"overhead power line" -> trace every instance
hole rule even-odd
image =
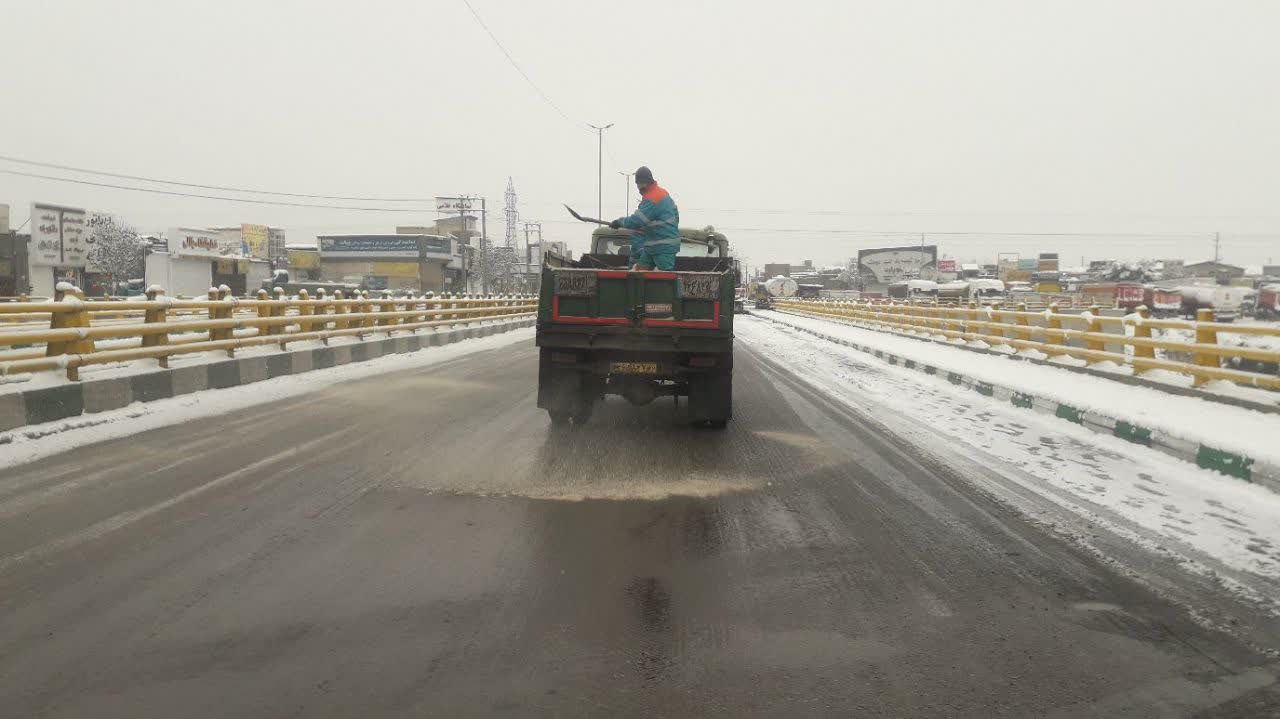
[[[581,124],[571,118],[536,84],[489,28],[475,9],[468,0],[461,0],[481,27],[506,58],[509,63],[535,91],[540,97],[568,122],[575,124]]]
[[[192,188],[274,196],[337,200],[389,202],[433,202],[435,198],[398,198],[351,196],[338,196],[272,191],[216,185],[210,185],[124,174],[23,159],[15,157],[0,155],[0,160],[30,166],[40,167],[100,176]]]
[[[356,211],[383,212],[405,212],[420,213],[430,211],[424,208],[380,207],[333,205],[264,200],[200,194],[141,187],[135,187],[70,178],[45,175],[14,170],[0,169],[0,173],[39,179],[129,191],[172,196],[261,205]]]

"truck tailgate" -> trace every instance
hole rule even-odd
[[[545,320],[555,324],[608,325],[658,328],[665,327],[714,330],[727,329],[731,318],[733,286],[730,273],[702,272],[638,272],[604,269],[555,268],[544,272],[543,303],[539,314],[545,313]]]

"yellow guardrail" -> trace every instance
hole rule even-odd
[[[1245,335],[1280,338],[1280,327],[1214,322],[1212,310],[1199,309],[1196,321],[1151,318],[1145,307],[1123,317],[1101,316],[1096,305],[1079,314],[1060,313],[1058,305],[1051,305],[1042,312],[1029,311],[1024,304],[1011,308],[994,304],[983,307],[948,307],[922,303],[837,300],[775,299],[776,308],[807,315],[851,320],[917,336],[923,334],[1038,351],[1050,357],[1067,356],[1093,363],[1108,361],[1132,367],[1135,373],[1161,369],[1190,376],[1197,387],[1215,379],[1247,386],[1280,391],[1280,376],[1224,367],[1224,362],[1247,360],[1263,364],[1280,364],[1280,349],[1220,344],[1219,334]],[[1152,336],[1153,330],[1183,330],[1191,341]],[[1108,346],[1122,346],[1121,352],[1107,350]],[[1188,357],[1189,362],[1170,357]],[[1157,349],[1166,356],[1157,358]]]
[[[332,297],[310,297],[305,290],[289,299],[278,288],[274,299],[261,289],[256,299],[236,299],[225,289],[211,289],[205,300],[177,300],[165,297],[159,287],[147,292],[147,300],[106,301],[86,299],[77,288],[57,292],[51,301],[0,303],[0,318],[23,317],[23,325],[0,325],[0,375],[13,375],[64,368],[70,380],[79,380],[79,367],[156,358],[165,367],[170,356],[222,350],[232,357],[237,349],[277,343],[283,351],[290,342],[317,340],[328,343],[329,338],[409,331],[536,314],[537,298],[529,294],[475,297],[446,295],[377,299],[365,293],[347,298],[339,291]]]

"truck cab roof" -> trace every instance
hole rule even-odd
[[[679,254],[684,256],[725,258],[731,256],[727,237],[711,227],[701,229],[689,228],[680,228],[681,242]],[[603,255],[629,255],[632,235],[635,231],[623,229],[614,229],[607,227],[600,227],[592,232],[592,254]]]

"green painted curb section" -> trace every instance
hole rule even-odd
[[[964,377],[960,374],[952,372],[953,373],[948,373],[948,379],[952,384],[957,385],[961,385]]]
[[[910,359],[906,359],[904,362],[904,367],[907,369],[916,369],[916,362]]]
[[[1152,446],[1152,430],[1126,422],[1121,420],[1117,420],[1113,432],[1115,436],[1127,441],[1143,445],[1148,447]]]
[[[1077,424],[1083,424],[1083,413],[1080,409],[1064,404],[1059,403],[1055,412],[1055,416]]]
[[[929,375],[935,375],[937,371],[937,368],[933,366],[924,366],[924,372]]]
[[[1198,466],[1249,481],[1252,480],[1252,459],[1244,456],[1200,445],[1196,460]]]
[[[1035,399],[1033,395],[1014,391],[1011,397],[1011,403],[1016,407],[1028,409],[1034,409],[1034,405]]]
[[[994,389],[992,384],[985,382],[974,382],[973,388],[982,395],[990,397],[994,395]]]

